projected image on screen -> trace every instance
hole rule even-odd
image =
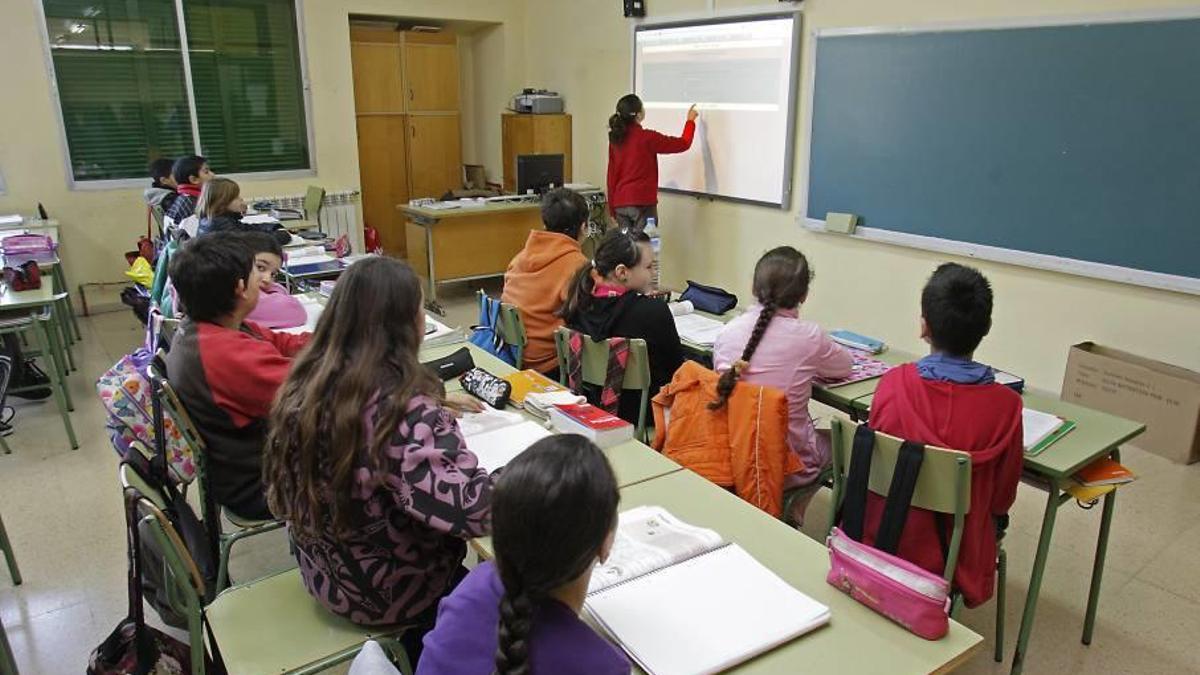
[[[643,126],[671,135],[680,134],[688,107],[695,102],[701,114],[694,143],[686,153],[659,156],[660,188],[783,205],[790,187],[792,98],[795,20],[790,16],[749,18],[697,25],[638,28],[635,41],[635,92],[643,99],[646,117]]]

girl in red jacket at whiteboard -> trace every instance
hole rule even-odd
[[[647,218],[655,218],[657,223],[658,154],[682,153],[690,148],[695,132],[698,113],[694,105],[689,108],[682,135],[676,138],[640,126],[645,114],[642,100],[634,94],[627,94],[618,100],[615,113],[609,118],[609,156],[607,178],[607,193],[609,208],[620,227],[640,232],[645,229]]]

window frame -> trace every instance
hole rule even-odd
[[[62,105],[49,37],[43,0],[31,0],[36,5],[44,63],[48,77],[51,101],[57,121],[60,150],[68,189],[74,191],[89,191],[140,188],[146,186],[150,177],[88,180],[76,180],[74,173]],[[308,67],[306,29],[303,10],[303,0],[292,0],[295,13],[301,84],[306,129],[308,168],[221,174],[239,181],[299,179],[315,177],[317,172],[314,125],[312,114],[312,90]],[[187,48],[188,42],[184,17],[183,0],[172,0],[178,25],[182,63],[194,146],[200,145],[190,61]],[[193,151],[200,154],[197,146]]]

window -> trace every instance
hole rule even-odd
[[[148,161],[159,156],[175,157],[198,152],[208,158],[213,170],[222,174],[310,169],[308,136],[294,0],[185,0],[181,2],[185,34],[181,36],[176,0],[42,0],[73,178],[77,182],[145,177]],[[182,49],[186,42],[192,86],[189,91]]]

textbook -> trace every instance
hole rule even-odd
[[[803,594],[778,577],[738,545],[725,542],[717,532],[687,524],[660,507],[644,506],[621,512],[614,546],[607,560],[594,568],[584,608],[597,624],[614,639],[643,670],[652,675],[688,675],[721,672],[820,627],[830,620],[829,608]]]
[[[853,349],[861,350],[876,354],[883,352],[886,348],[886,344],[883,341],[843,329],[833,331],[828,335],[836,342]]]
[[[515,406],[524,408],[527,395],[531,393],[546,393],[567,390],[560,384],[550,379],[535,370],[527,369],[511,373],[503,377],[512,387],[510,399]]]
[[[1129,483],[1136,479],[1136,475],[1116,461],[1109,457],[1103,457],[1080,469],[1074,476],[1074,480],[1086,487],[1094,487],[1110,485],[1119,485]]]
[[[503,467],[535,442],[552,434],[536,422],[528,420],[518,413],[497,410],[488,408],[478,413],[466,413],[458,421],[459,428],[463,435],[468,449],[477,457],[479,466],[491,473]]]
[[[601,448],[607,448],[633,439],[635,430],[632,424],[593,405],[584,403],[580,404],[554,405],[549,409],[549,418],[554,428],[561,433],[570,433],[584,436]]]
[[[1023,447],[1027,455],[1037,455],[1075,428],[1075,423],[1057,416],[1028,408],[1023,408],[1022,412],[1023,434]]]
[[[712,347],[725,324],[709,317],[696,314],[693,304],[688,301],[669,304],[677,330],[681,340],[704,347]]]

